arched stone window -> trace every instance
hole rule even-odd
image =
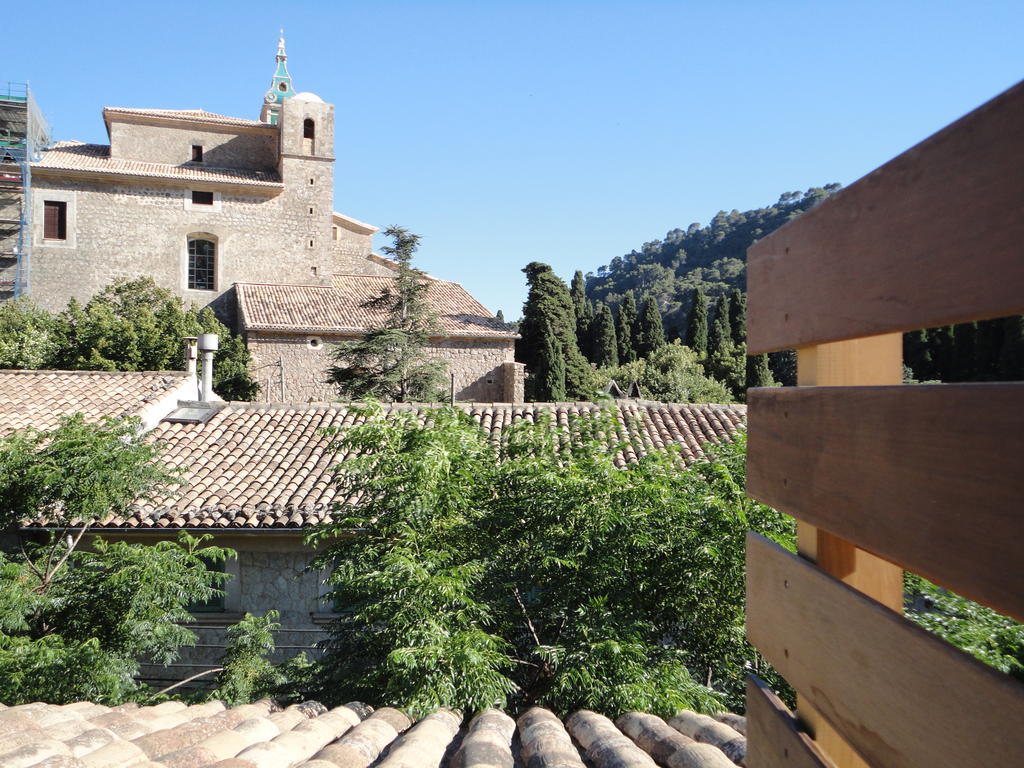
[[[315,124],[314,120],[310,118],[305,118],[303,125],[303,146],[305,154],[314,154],[315,128]]]
[[[198,290],[216,290],[216,244],[214,240],[198,236],[189,236],[188,241],[188,259],[187,284],[189,289]]]

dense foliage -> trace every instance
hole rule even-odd
[[[313,534],[326,548],[319,565],[332,568],[332,598],[347,611],[334,626],[321,671],[322,696],[338,701],[352,697],[406,707],[415,714],[448,705],[471,713],[493,704],[517,709],[537,702],[561,712],[584,706],[612,714],[634,708],[667,714],[684,705],[702,710],[741,706],[744,665],[763,665],[745,640],[743,625],[744,534],[750,527],[784,543],[792,540],[792,525],[781,515],[750,500],[743,493],[743,443],[721,446],[712,460],[683,470],[677,451],[656,451],[624,469],[614,467],[615,449],[601,437],[618,431],[607,418],[583,417],[572,422],[568,433],[546,421],[517,424],[505,432],[500,455],[477,425],[459,409],[435,409],[424,424],[413,414],[385,417],[379,405],[369,405],[363,422],[338,435],[341,450],[360,454],[346,461],[337,480],[342,497],[361,496],[362,505],[341,509],[333,524]]]
[[[413,255],[418,247],[420,236],[394,226],[385,230],[384,235],[393,238],[395,244],[382,248],[383,252],[395,260],[398,265],[394,286],[385,287],[380,294],[362,305],[366,308],[386,311],[386,317],[380,326],[370,329],[358,339],[337,345],[331,352],[335,363],[329,370],[327,378],[337,386],[340,396],[345,399],[373,397],[388,401],[401,402],[442,400],[445,394],[445,362],[428,354],[426,349],[430,336],[439,334],[438,317],[427,299],[428,284],[423,272],[411,266]]]
[[[915,381],[967,382],[972,381],[1024,381],[1024,316],[1017,315],[1002,319],[967,323],[917,331],[904,334],[904,360]]]
[[[0,368],[131,371],[184,370],[184,337],[214,332],[220,336],[220,348],[216,356],[213,385],[218,395],[229,400],[252,400],[259,389],[249,373],[250,354],[243,340],[220,322],[210,308],[186,307],[182,300],[147,277],[133,280],[117,280],[94,296],[84,306],[73,298],[62,312],[52,315],[36,307],[26,299],[0,304]]]
[[[0,555],[0,701],[10,705],[40,700],[62,703],[84,699],[117,704],[143,691],[133,678],[143,658],[158,663],[170,663],[181,646],[193,643],[196,637],[179,624],[189,619],[188,603],[211,598],[225,577],[208,569],[207,564],[234,554],[182,533],[180,540],[148,544],[110,543],[94,538],[89,549],[79,546],[92,521],[110,512],[121,513],[131,503],[175,482],[156,460],[159,450],[139,436],[136,422],[106,419],[97,424],[86,423],[81,416],[70,416],[49,434],[31,430],[0,439],[0,525],[12,535],[19,521],[44,516],[53,527],[52,533],[24,541],[16,551]]]

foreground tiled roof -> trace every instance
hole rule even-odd
[[[185,471],[185,482],[178,496],[141,507],[128,518],[111,516],[97,523],[100,528],[160,529],[171,528],[294,529],[324,521],[330,514],[335,498],[332,469],[343,459],[332,452],[322,428],[347,426],[357,421],[354,412],[345,404],[269,405],[234,403],[223,406],[205,423],[161,423],[152,435],[165,443],[165,461]],[[728,439],[742,427],[746,411],[742,405],[666,404],[637,401],[617,401],[614,406],[619,422],[632,424],[630,449],[615,456],[620,467],[653,449],[677,444],[687,462],[703,458],[705,444]],[[556,422],[567,427],[572,419],[595,413],[602,407],[591,403],[556,404],[460,404],[497,443],[506,427],[521,419],[535,420],[541,412],[551,412]],[[424,415],[432,406],[391,405],[391,413],[413,409]],[[619,438],[628,438],[625,425]]]
[[[143,416],[148,407],[167,398],[196,396],[189,388],[195,385],[185,372],[116,372],[27,370],[0,370],[0,436],[30,426],[44,431],[56,427],[60,417],[78,412],[93,421],[104,415],[119,417],[134,415]]]
[[[383,289],[394,285],[394,278],[384,276],[334,275],[333,286],[309,286],[244,283],[235,284],[245,329],[266,331],[333,333],[359,333],[381,324],[386,318],[386,311],[366,309],[363,304],[379,295]],[[439,315],[439,324],[445,336],[514,338],[517,334],[512,326],[500,322],[459,284],[428,278],[427,300]]]
[[[466,724],[457,712],[441,709],[413,723],[402,711],[386,707],[375,710],[356,701],[330,710],[315,702],[306,702],[283,709],[265,700],[228,709],[219,701],[189,706],[172,700],[149,708],[128,704],[112,708],[83,701],[63,706],[35,703],[0,709],[0,765],[22,768],[120,768],[148,766],[168,768],[287,768],[528,768],[728,768],[744,764],[746,751],[745,718],[725,713],[711,717],[684,711],[667,721],[656,716],[632,711],[613,720],[584,709],[561,721],[554,713],[536,706],[515,719],[498,710],[488,709]]]
[[[217,168],[190,165],[183,166],[116,158],[110,158],[110,145],[88,144],[76,141],[62,141],[43,151],[41,159],[31,165],[33,169],[110,174],[111,175],[168,179],[181,181],[241,184],[247,186],[274,188],[283,188],[280,178],[276,172],[245,169]]]
[[[240,126],[249,127],[271,127],[270,124],[258,121],[217,114],[200,109],[182,110],[112,107],[105,107],[103,111],[104,115],[111,114],[131,115],[216,125]]]

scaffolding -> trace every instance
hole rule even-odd
[[[29,88],[26,83],[8,82],[0,85],[0,300],[18,297],[27,291],[29,282],[32,235],[31,163],[39,158],[39,153],[50,143],[50,129]]]

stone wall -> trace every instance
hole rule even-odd
[[[244,130],[229,126],[218,127],[183,123],[169,126],[166,122],[149,124],[125,121],[112,114],[110,125],[111,157],[200,168],[221,168],[277,170],[278,132],[273,127]],[[192,163],[192,145],[203,146],[203,162]]]
[[[215,534],[215,544],[236,549],[238,560],[228,561],[227,572],[233,576],[227,583],[224,612],[194,613],[195,621],[187,626],[198,636],[195,647],[182,649],[180,658],[168,668],[148,664],[141,673],[145,679],[166,685],[220,664],[226,641],[226,628],[240,620],[246,612],[261,616],[271,609],[279,611],[281,629],[273,634],[277,649],[270,658],[275,662],[282,662],[304,651],[309,658],[317,655],[316,643],[326,636],[324,625],[332,618],[331,605],[322,598],[327,588],[323,583],[325,573],[305,571],[314,553],[302,543],[302,531],[289,533]],[[130,540],[151,540],[137,537]]]
[[[331,364],[329,347],[342,341],[347,337],[249,332],[247,336],[247,344],[252,354],[255,377],[261,388],[259,399],[265,402],[321,402],[339,399],[333,386],[326,383],[326,371]],[[449,371],[456,374],[456,399],[463,401],[514,402],[515,392],[506,392],[506,375],[504,364],[514,358],[514,341],[507,339],[439,339],[432,341],[428,349],[431,354],[448,361]]]

